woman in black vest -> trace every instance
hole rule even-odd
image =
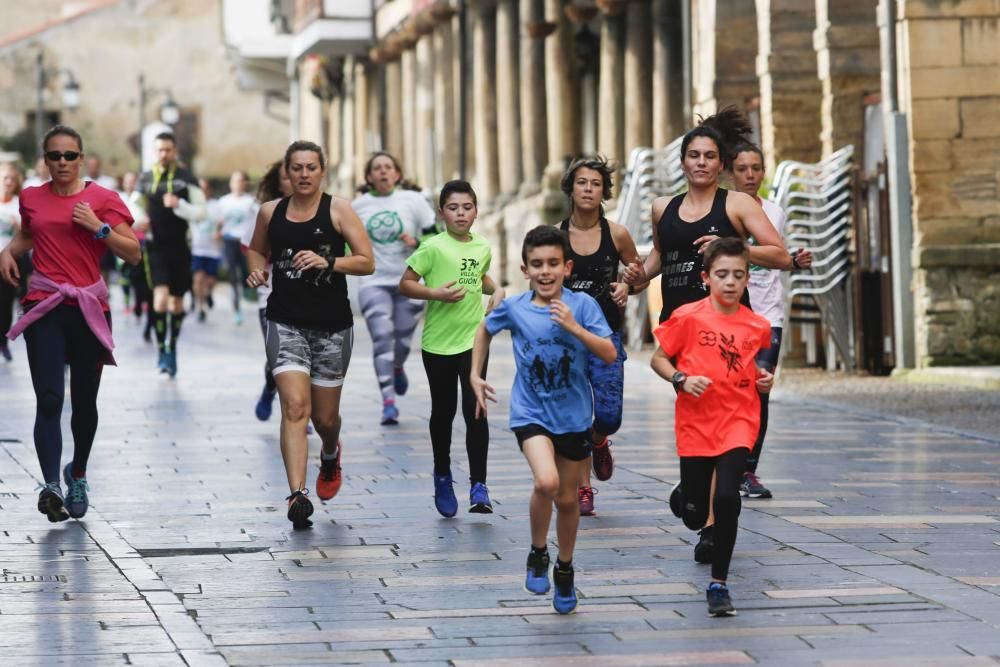
[[[621,342],[622,310],[630,288],[618,279],[620,264],[641,263],[633,240],[624,226],[609,221],[604,217],[603,202],[611,197],[612,169],[604,157],[590,156],[576,159],[562,176],[561,189],[569,197],[571,214],[559,226],[569,237],[571,272],[564,285],[568,288],[586,293],[597,300],[613,333],[612,338],[617,350],[617,359],[609,365],[592,356],[587,367],[594,395],[594,420],[591,432],[593,444],[593,468],[597,478],[603,482],[611,477],[614,463],[607,437],[617,432],[621,425],[625,352]],[[594,515],[593,492],[588,468],[578,488],[578,500],[581,515]]]
[[[322,149],[312,142],[298,141],[290,145],[283,160],[293,188],[293,195],[262,205],[247,256],[250,272],[246,283],[252,288],[267,282],[266,262],[269,255],[273,266],[272,291],[268,301],[266,346],[268,361],[276,383],[281,406],[280,444],[290,491],[287,516],[296,529],[310,527],[313,510],[306,487],[308,448],[306,427],[311,419],[323,443],[316,495],[322,500],[333,498],[341,486],[340,397],[351,353],[353,317],[348,299],[345,275],[368,275],[374,271],[372,248],[364,228],[347,200],[335,199],[321,191],[327,170]]]

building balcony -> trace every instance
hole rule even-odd
[[[278,2],[293,34],[289,56],[295,59],[311,54],[340,55],[366,52],[373,39],[372,0],[294,0],[294,2]]]

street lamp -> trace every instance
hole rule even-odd
[[[66,80],[62,92],[62,102],[64,107],[70,110],[76,110],[80,104],[80,87],[71,71],[66,68],[47,68],[44,63],[43,53],[38,53],[36,57],[36,104],[35,127],[36,143],[40,146],[45,130],[44,109],[44,93],[51,80],[61,74],[65,74]]]

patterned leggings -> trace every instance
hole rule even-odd
[[[423,302],[410,299],[400,294],[398,286],[366,286],[359,289],[358,297],[360,305],[373,345],[374,366],[383,401],[394,400],[395,396],[393,381],[395,368],[401,368],[409,355],[413,335],[423,310]]]

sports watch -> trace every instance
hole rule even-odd
[[[107,238],[111,232],[111,226],[105,222],[100,228],[94,235],[94,239],[101,240]]]
[[[681,391],[684,383],[687,379],[687,375],[680,371],[676,371],[671,377],[671,382],[677,391]]]

